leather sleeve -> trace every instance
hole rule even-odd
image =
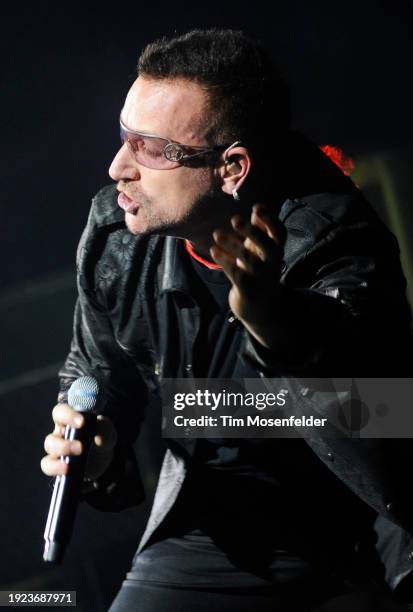
[[[247,333],[246,354],[267,376],[290,375],[350,377],[399,376],[411,376],[412,342],[410,324],[411,316],[405,293],[406,282],[401,269],[397,241],[361,196],[334,194],[320,194],[304,200],[286,201],[280,216],[287,229],[287,235],[280,289],[280,301],[274,314],[274,324],[280,327],[280,344],[269,352]]]
[[[144,497],[143,487],[133,448],[133,444],[138,434],[147,399],[146,388],[132,360],[117,344],[105,305],[101,303],[95,290],[95,264],[102,251],[105,229],[99,219],[101,194],[93,202],[87,225],[80,241],[77,254],[78,284],[78,297],[74,314],[73,337],[69,353],[65,362],[59,373],[60,385],[59,402],[67,401],[67,391],[74,380],[81,376],[87,375],[94,376],[103,392],[103,403],[99,411],[111,418],[117,430],[118,438],[113,461],[106,473],[99,480],[99,489],[85,495],[84,499],[96,508],[106,511],[117,511],[140,503]]]
[[[281,213],[288,232],[283,275],[281,279],[284,303],[274,317],[274,324],[282,326],[289,350],[282,345],[269,351],[248,335],[245,355],[269,383],[277,377],[346,378],[412,377],[413,362],[411,316],[405,294],[406,283],[401,269],[397,241],[361,197],[332,194],[321,194],[307,201],[288,201]],[[328,439],[315,431],[306,441],[322,461],[361,498],[380,514],[413,534],[413,500],[409,483],[413,454],[412,440],[380,439],[363,439],[362,435],[347,439]],[[297,415],[313,414],[315,409],[322,416],[328,417],[330,407],[322,393],[305,396],[297,394],[294,409]]]

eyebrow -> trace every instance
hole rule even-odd
[[[179,142],[167,137],[160,136],[159,134],[156,134],[142,130],[135,130],[129,127],[128,126],[125,122],[122,117],[122,113],[121,113],[119,118],[121,123],[122,123],[125,128],[132,133],[136,132],[135,133],[147,136],[159,138],[176,144],[180,144]]]
[[[169,137],[160,136],[159,134],[155,134],[143,131],[134,130],[128,127],[123,120],[121,113],[119,118],[121,123],[126,129],[127,131],[145,136],[162,139],[169,143],[176,144],[189,149],[203,149],[210,148],[206,145],[189,145],[173,139]],[[222,145],[217,145],[220,147]]]

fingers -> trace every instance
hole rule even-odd
[[[43,473],[49,476],[54,476],[68,473],[68,465],[64,458],[73,455],[80,455],[83,449],[80,441],[72,441],[64,439],[65,430],[67,425],[78,428],[84,425],[84,417],[67,404],[58,404],[53,408],[52,417],[55,425],[52,433],[46,436],[44,443],[44,449],[47,455],[42,458],[40,463]]]
[[[97,420],[97,425],[96,434],[88,455],[85,471],[85,480],[93,480],[99,478],[106,470],[112,461],[114,448],[117,441],[117,432],[111,420],[99,414]]]
[[[215,252],[218,257],[218,261],[225,269],[225,265],[230,266],[234,275],[237,266],[246,272],[253,274],[258,273],[257,266],[258,261],[255,253],[246,247],[244,241],[234,234],[230,234],[221,230],[217,230],[212,233],[216,244],[220,248]]]
[[[47,454],[40,462],[42,472],[49,476],[67,474],[69,469],[67,457],[79,455],[84,451],[82,443],[78,440],[64,440],[66,426],[81,428],[86,422],[83,416],[67,404],[59,404],[52,410],[52,417],[55,424],[54,431],[45,437],[44,448]],[[117,441],[116,429],[110,420],[102,415],[98,415],[96,423],[96,430],[93,442],[88,453],[88,464],[92,465],[95,478],[106,469],[113,455],[113,449]]]
[[[283,248],[285,244],[287,233],[285,226],[280,221],[274,212],[269,209],[262,204],[255,204],[252,209],[251,222],[259,227],[268,234],[271,239],[274,240],[278,247]]]
[[[68,404],[57,404],[53,409],[52,413],[52,417],[55,424],[55,430],[61,431],[66,425],[73,427],[80,427],[84,425],[84,418],[81,413],[78,412]]]
[[[53,458],[60,458],[61,456],[78,455],[82,454],[82,443],[78,440],[66,440],[59,435],[53,433],[46,436],[44,443],[44,449],[49,456]]]
[[[243,243],[246,249],[252,253],[262,261],[267,262],[278,261],[281,256],[281,252],[278,246],[268,233],[256,224],[250,223],[246,221],[237,215],[231,219],[232,225],[238,234],[244,238],[244,242]],[[254,218],[254,211],[251,216],[252,221]]]
[[[236,233],[229,233],[217,229],[213,234],[215,244],[211,251],[211,255],[218,264],[222,265],[225,271],[233,282],[236,275],[236,267],[251,275],[256,276],[269,273],[267,264],[279,265],[282,257],[282,248],[285,244],[286,234],[286,229],[273,212],[261,204],[254,204],[249,222],[238,215],[231,218],[231,223]]]
[[[94,438],[94,443],[97,451],[107,452],[112,451],[117,441],[117,435],[116,430],[111,421],[106,417],[102,415],[98,415],[97,418],[96,434]]]
[[[278,260],[282,255],[282,249],[284,246],[286,238],[286,228],[279,220],[274,211],[270,210],[261,204],[255,204],[252,209],[249,223],[237,215],[231,219],[232,224],[238,233],[246,238],[258,247],[260,252],[260,256],[264,261],[274,259]]]
[[[229,279],[233,284],[237,284],[239,278],[239,274],[240,270],[237,265],[236,258],[232,256],[225,250],[216,244],[210,249],[210,254],[213,259],[217,264],[221,265],[225,273]]]
[[[48,476],[55,476],[60,475],[67,474],[69,468],[68,464],[65,460],[61,458],[57,459],[47,455],[41,459],[40,464],[41,469],[44,474]]]

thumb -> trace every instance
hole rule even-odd
[[[116,430],[112,422],[106,417],[98,414],[96,432],[87,457],[85,472],[85,479],[90,480],[95,480],[102,476],[109,466],[113,458],[114,449],[118,438]]]

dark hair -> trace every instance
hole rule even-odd
[[[236,140],[240,140],[257,153],[263,153],[272,136],[288,131],[290,121],[289,95],[287,86],[274,62],[259,44],[240,31],[229,29],[215,29],[201,30],[197,29],[176,37],[170,38],[164,37],[150,44],[143,50],[138,63],[138,74],[158,79],[167,79],[184,78],[199,83],[209,93],[209,105],[207,121],[208,130],[207,137],[212,145],[230,144]]]

